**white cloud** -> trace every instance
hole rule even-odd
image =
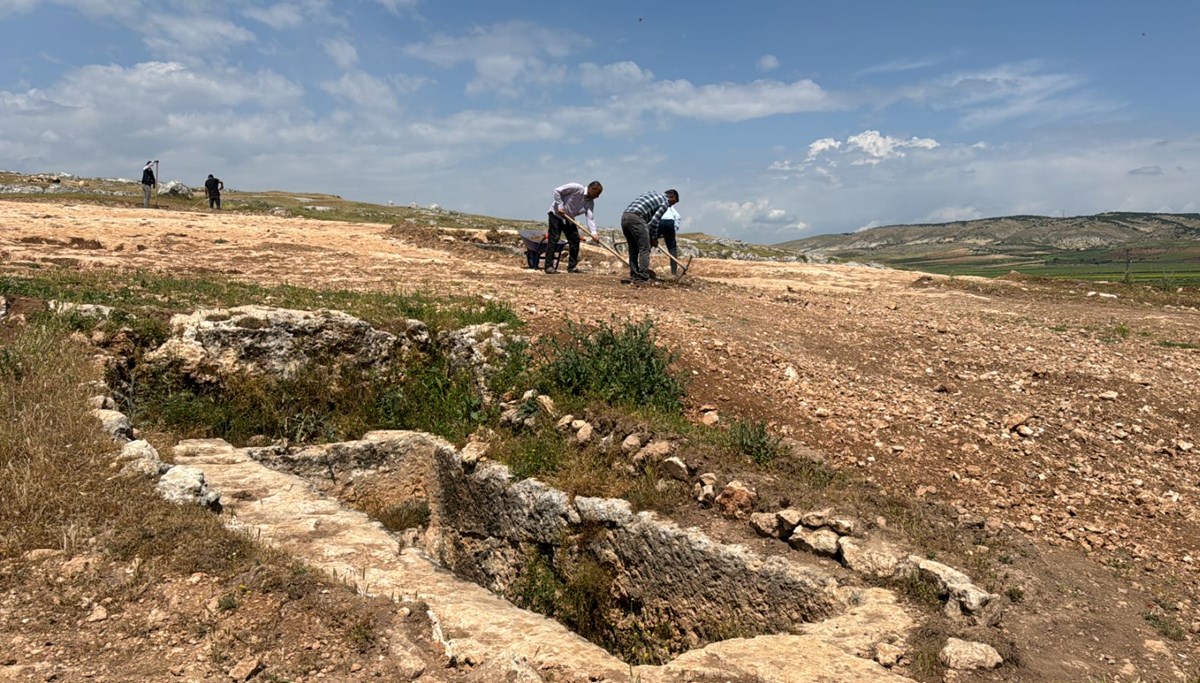
[[[339,80],[321,83],[321,89],[328,93],[339,97],[350,103],[369,109],[398,110],[399,106],[395,90],[387,81],[359,71],[343,74]]]
[[[255,34],[228,21],[200,15],[194,15],[186,18],[164,13],[153,13],[145,18],[145,44],[157,54],[179,58],[211,58],[214,53],[222,52],[235,45],[254,42]]]
[[[1016,119],[1023,119],[1041,122],[1081,118],[1109,113],[1121,107],[1122,103],[1098,96],[1085,90],[1088,80],[1076,74],[1044,72],[1037,61],[1007,64],[984,70],[954,73],[916,86],[903,88],[903,97],[938,108],[962,110],[961,125],[971,128],[994,125]]]
[[[862,225],[854,230],[853,232],[858,233],[866,231],[876,227],[880,227],[883,223],[877,219],[873,219],[867,223]]]
[[[778,58],[770,54],[766,54],[758,59],[756,65],[759,70],[765,73],[776,69],[780,66],[780,62]]]
[[[771,206],[771,200],[764,198],[746,201],[731,201],[711,200],[702,202],[692,225],[710,226],[722,233],[753,231],[767,232],[774,236],[792,232],[801,232],[808,229],[809,225],[787,210]]]
[[[831,138],[823,138],[810,143],[808,153],[807,160],[811,161],[822,153],[827,151],[840,149],[842,145],[841,141]]]
[[[854,164],[877,164],[884,160],[904,157],[905,153],[900,149],[907,148],[931,149],[938,148],[939,144],[935,139],[913,137],[907,141],[883,135],[874,130],[866,130],[847,139],[847,148],[857,149],[866,154],[866,158],[855,159]]]
[[[249,7],[243,10],[244,15],[262,23],[278,31],[293,29],[303,25],[305,18],[304,13],[301,7],[295,3],[282,2],[266,7]]]
[[[925,222],[941,223],[962,221],[978,219],[984,216],[975,206],[950,206],[936,209],[932,211],[925,216]]]
[[[601,66],[591,63],[585,63],[580,66],[580,81],[584,88],[606,92],[621,92],[635,89],[653,82],[654,76],[650,70],[641,68],[637,63],[630,61],[622,61]]]
[[[445,68],[465,63],[474,64],[476,76],[468,84],[466,90],[471,93],[494,92],[508,96],[518,95],[530,84],[560,83],[566,76],[566,66],[553,63],[588,43],[587,39],[571,31],[546,27],[522,20],[472,28],[463,36],[434,35],[428,42],[409,45],[403,50],[409,55]]]
[[[356,46],[345,39],[325,39],[320,42],[322,48],[338,67],[344,70],[350,70],[358,61],[358,56]]]
[[[791,83],[763,80],[743,84],[727,83],[697,86],[686,80],[660,81],[651,85],[652,106],[657,110],[685,118],[716,122],[735,122],[782,114],[828,111],[841,107],[812,80],[805,79]]]
[[[929,67],[937,64],[942,60],[936,59],[928,58],[926,59],[900,59],[878,64],[862,69],[856,73],[860,76],[884,73],[895,73],[921,69]]]
[[[419,4],[420,0],[375,0],[391,13],[399,15],[406,10],[412,10]]]

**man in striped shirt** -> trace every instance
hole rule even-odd
[[[581,214],[585,215],[587,227],[594,241],[598,241],[596,224],[594,218],[594,200],[601,195],[603,188],[599,181],[592,181],[586,187],[577,183],[569,183],[554,189],[554,200],[549,212],[547,242],[547,250],[553,245],[557,245],[560,234],[567,238],[569,256],[568,273],[576,273],[579,256],[580,234],[573,219]],[[546,274],[556,273],[548,257],[544,270]]]
[[[634,284],[649,282],[649,265],[651,242],[656,239],[659,220],[665,211],[679,201],[679,194],[675,189],[669,189],[662,193],[651,191],[636,198],[625,210],[621,218],[621,227],[628,246],[630,273],[630,282]]]

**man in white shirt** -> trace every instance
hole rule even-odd
[[[569,183],[554,189],[554,200],[549,212],[547,250],[557,245],[560,234],[566,237],[568,244],[568,273],[578,273],[578,267],[580,236],[576,225],[572,219],[585,213],[587,227],[594,242],[599,240],[594,215],[594,200],[602,194],[603,187],[599,181],[592,181],[586,187],[577,183]],[[547,274],[554,274],[556,270],[548,257],[543,271]]]

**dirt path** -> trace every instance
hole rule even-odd
[[[1191,595],[1200,587],[1200,480],[1197,476],[1200,402],[1200,313],[1185,296],[1073,283],[1036,283],[919,277],[916,273],[859,267],[696,260],[684,281],[646,289],[619,285],[618,265],[599,250],[585,249],[586,274],[549,276],[523,269],[521,256],[413,232],[389,237],[386,226],[238,215],[116,209],[91,206],[0,202],[0,266],[11,272],[28,263],[66,267],[222,274],[256,282],[368,290],[397,289],[491,296],[510,302],[536,334],[556,329],[563,321],[653,317],[665,341],[680,348],[682,365],[692,374],[689,405],[714,404],[723,416],[762,419],[824,454],[832,465],[862,474],[888,493],[946,503],[968,520],[979,518],[1029,540],[1043,558],[1057,558],[1045,576],[1079,562],[1072,578],[1095,585],[1096,595],[1080,596],[1056,589],[1056,580],[1028,582],[1044,601],[1063,610],[1109,610],[1126,633],[1091,644],[1091,634],[1075,633],[1053,646],[1027,631],[1031,652],[1073,647],[1059,673],[1099,664],[1118,674],[1126,657],[1148,681],[1157,665],[1171,666],[1140,643],[1164,638],[1145,621],[1151,592],[1186,630],[1198,617]],[[1170,647],[1194,658],[1192,634]]]

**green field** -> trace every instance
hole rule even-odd
[[[1003,253],[974,253],[966,255],[960,253],[893,256],[873,254],[871,260],[897,268],[951,275],[967,275],[987,277],[999,277],[1014,271],[1025,275],[1099,281],[1123,282],[1127,279],[1131,282],[1167,288],[1183,287],[1200,287],[1200,244],[1191,240],[1133,245],[1127,248],[1068,251],[1049,250],[1044,247],[1007,250]]]

